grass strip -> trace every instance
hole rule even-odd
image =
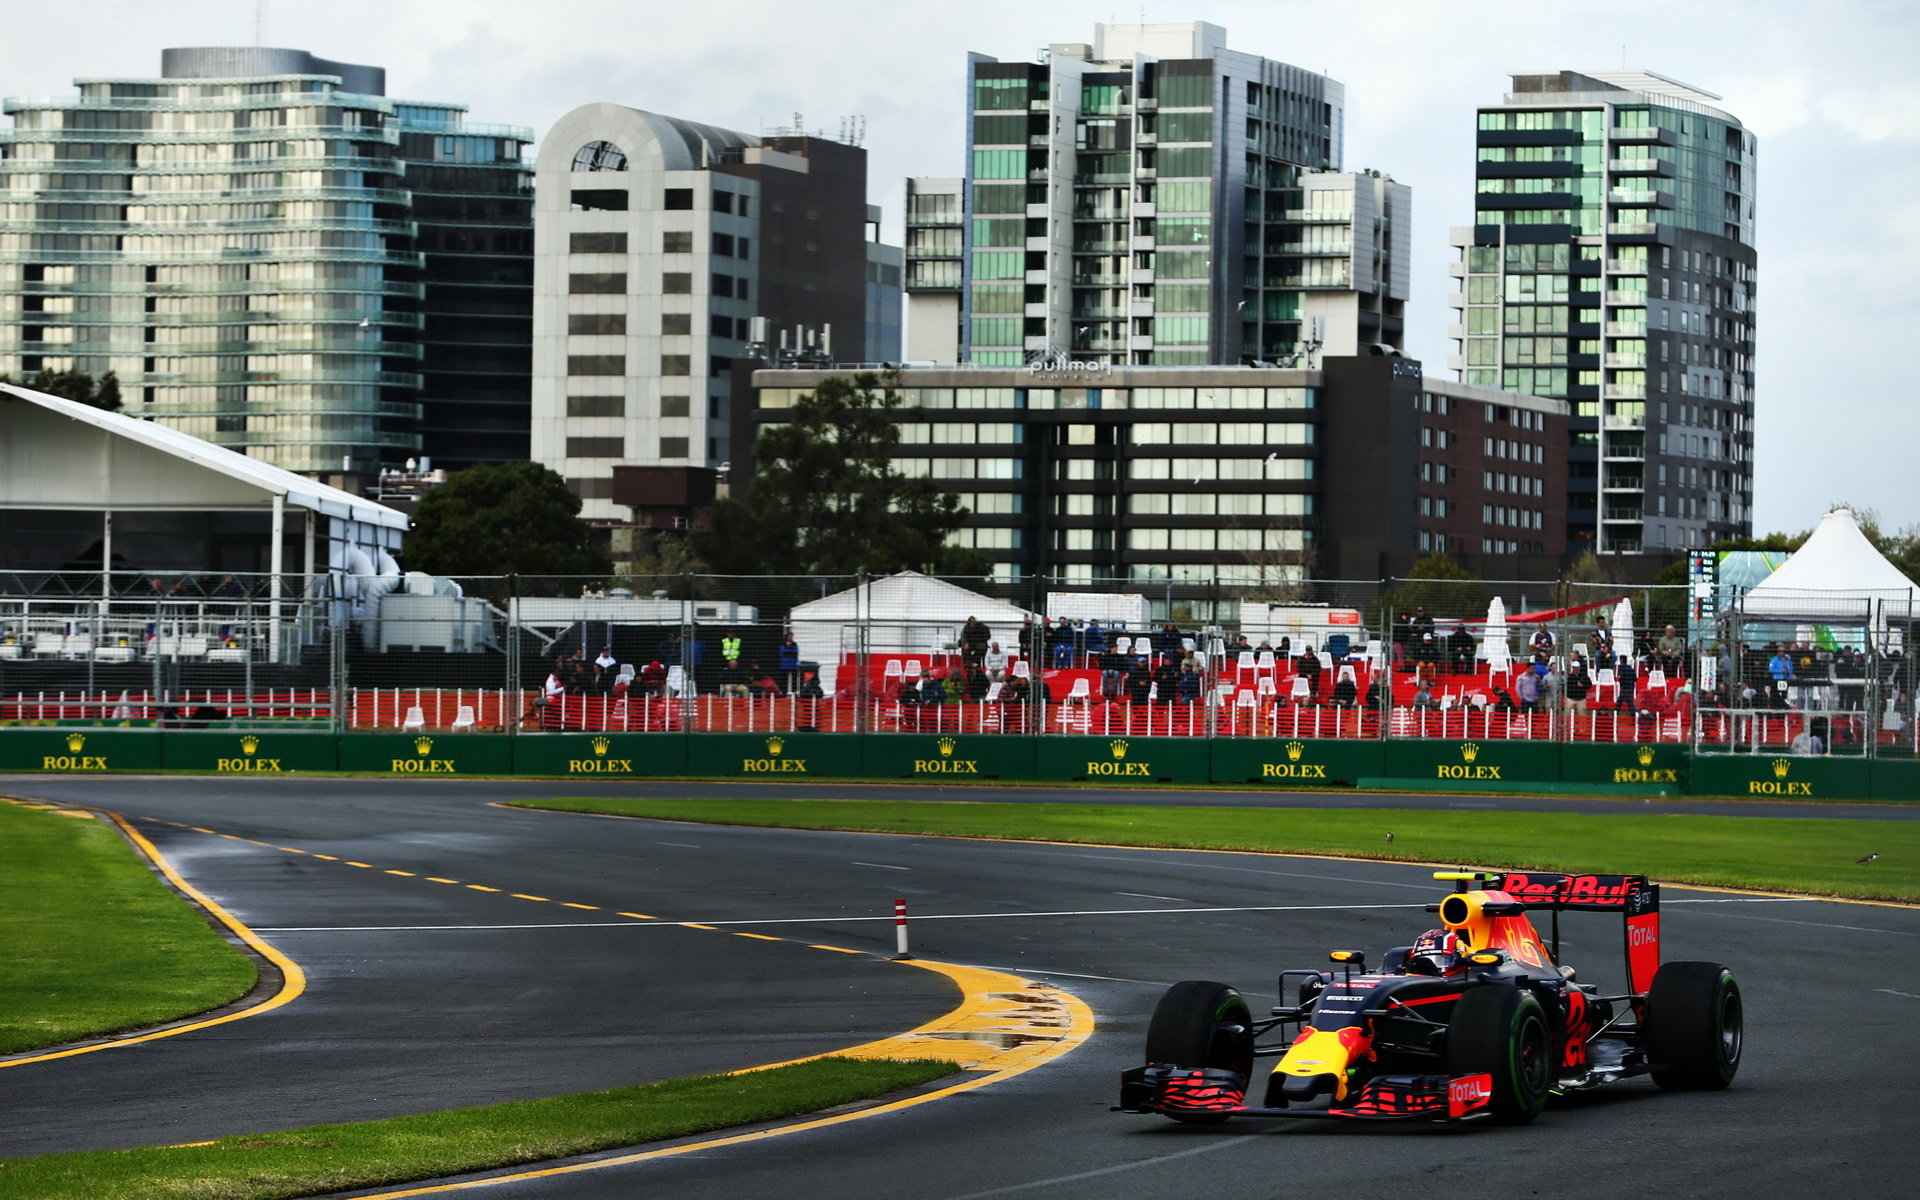
[[[230,1137],[202,1145],[61,1154],[0,1161],[0,1200],[270,1200],[437,1178],[507,1167],[819,1111],[929,1082],[960,1070],[954,1063],[936,1060],[863,1060],[829,1057],[743,1074],[704,1076],[568,1096],[511,1102],[361,1123],[322,1125],[274,1133]]]
[[[1920,822],[1801,818],[1732,817],[1623,811],[1601,815],[1520,811],[1332,810],[1284,808],[1103,806],[949,801],[805,800],[711,800],[623,797],[542,799],[517,802],[528,807],[727,824],[1174,848],[1279,852],[1551,870],[1645,873],[1663,881],[1869,899],[1920,901]],[[1872,864],[1854,861],[1877,853]]]
[[[10,1053],[146,1026],[216,1008],[244,996],[258,979],[255,963],[216,933],[204,916],[159,879],[108,823],[15,804],[0,803],[0,1053]]]

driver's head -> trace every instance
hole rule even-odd
[[[1406,959],[1405,968],[1409,973],[1433,975],[1447,975],[1459,969],[1460,946],[1457,934],[1443,928],[1426,931],[1414,943]]]

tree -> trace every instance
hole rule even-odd
[[[1432,615],[1440,617],[1472,618],[1486,611],[1493,591],[1481,580],[1443,552],[1434,552],[1420,559],[1410,568],[1406,577],[1382,595],[1382,604],[1389,618],[1418,607],[1427,607]]]
[[[52,372],[43,369],[19,386],[111,411],[119,411],[122,405],[116,372],[109,371],[102,376],[97,385],[90,374],[76,370]],[[0,383],[13,383],[10,376],[0,374]]]
[[[892,378],[863,373],[850,377],[831,377],[797,400],[788,423],[763,429],[755,446],[756,472],[744,496],[719,499],[692,540],[692,551],[719,573],[742,575],[888,574],[907,568],[932,574],[984,575],[990,562],[976,551],[947,545],[947,539],[964,525],[967,509],[927,480],[907,477],[893,468],[892,456],[901,439],[896,421],[902,406]]]
[[[535,462],[475,466],[459,472],[424,495],[414,513],[414,527],[405,541],[404,558],[409,569],[447,576],[546,575],[606,576],[611,564],[591,529],[578,519],[582,503],[560,475]]]

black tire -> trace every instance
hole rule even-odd
[[[1211,981],[1183,981],[1170,988],[1160,1000],[1151,1019],[1146,1041],[1146,1062],[1193,1068],[1227,1069],[1250,1081],[1254,1057],[1250,1009],[1238,991],[1228,985]],[[1223,1114],[1169,1114],[1174,1119],[1185,1123],[1210,1124],[1227,1120]]]
[[[1492,1078],[1491,1117],[1498,1124],[1520,1125],[1531,1122],[1543,1108],[1554,1081],[1554,1058],[1547,1018],[1539,1001],[1529,992],[1516,987],[1491,984],[1469,988],[1455,1004],[1447,1039],[1447,1063],[1451,1075],[1488,1074]]]
[[[1717,1090],[1727,1088],[1738,1071],[1743,1045],[1743,1007],[1738,983],[1729,968],[1712,962],[1667,962],[1658,969],[1646,999],[1645,1041],[1655,1083],[1664,1088],[1678,1090]]]

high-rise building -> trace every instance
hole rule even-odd
[[[1735,118],[1711,105],[1719,97],[1644,70],[1517,74],[1503,103],[1478,110],[1476,225],[1453,230],[1462,289],[1454,298],[1460,354],[1451,362],[1464,381],[1570,401],[1571,409],[1567,511],[1569,547],[1609,554],[1673,552],[1752,532],[1755,139]]]
[[[73,99],[6,101],[14,128],[0,136],[0,372],[27,377],[42,369],[116,374],[125,409],[288,469],[317,474],[370,472],[424,453],[449,464],[525,453],[509,426],[525,423],[526,315],[531,208],[522,156],[529,130],[463,126],[461,106],[389,100],[382,68],[327,61],[302,50],[247,47],[166,49],[159,79],[80,79]]]
[[[967,170],[964,178],[908,181],[909,358],[1003,367],[1046,358],[1117,365],[1308,364],[1316,353],[1350,355],[1377,345],[1401,347],[1411,191],[1376,172],[1342,172],[1344,86],[1326,76],[1227,48],[1225,29],[1199,22],[1163,25],[1097,25],[1094,43],[1053,44],[1038,63],[1005,63],[977,53],[968,60]]]
[[[860,147],[799,131],[764,138],[607,103],[573,109],[547,133],[537,160],[533,457],[566,477],[584,502],[584,518],[621,521],[633,512],[688,515],[713,494],[714,477],[735,452],[730,440],[732,369],[736,358],[827,361],[866,354],[869,271],[884,262],[867,239],[866,155]]]

